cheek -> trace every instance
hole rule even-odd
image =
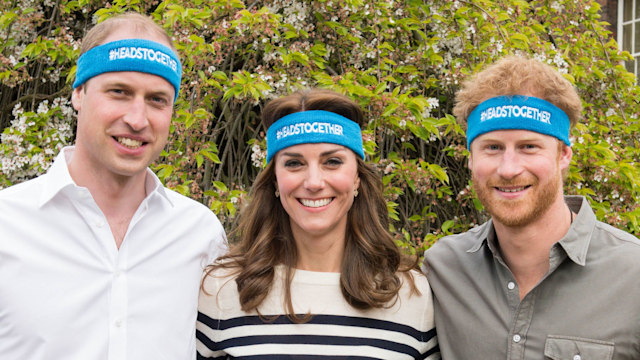
[[[283,171],[279,171],[276,168],[276,180],[278,189],[281,194],[286,194],[292,191],[300,185],[301,181],[300,177],[294,174]]]
[[[550,178],[561,172],[560,165],[553,162],[545,161],[541,161],[536,163],[532,163],[529,168],[531,173],[535,174],[540,179]]]
[[[339,189],[340,192],[351,193],[358,188],[359,182],[358,177],[356,173],[348,173],[337,177],[333,179],[334,188]]]
[[[154,116],[153,121],[153,126],[158,133],[168,136],[171,123],[172,111],[157,111],[152,115]]]
[[[482,178],[490,175],[496,171],[496,165],[489,160],[484,160],[480,158],[477,158],[472,161],[470,158],[469,163],[469,168],[475,178]]]

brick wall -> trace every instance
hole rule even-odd
[[[617,32],[617,20],[618,0],[597,0],[601,6],[601,19],[609,23],[610,24],[608,28],[612,33],[612,37],[616,40]]]

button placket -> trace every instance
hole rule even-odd
[[[127,285],[127,248],[123,245],[117,255],[112,271],[111,292],[109,320],[111,324],[109,338],[109,355],[108,360],[126,359],[127,330],[128,300],[129,295]]]

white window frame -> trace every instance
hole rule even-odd
[[[635,35],[636,31],[635,27],[640,27],[640,17],[635,19],[636,7],[640,5],[640,3],[636,0],[618,0],[617,23],[618,23],[617,42],[621,50],[624,50],[624,26],[631,24],[631,37],[629,53],[633,56],[633,72],[636,76],[637,79],[639,74],[640,50],[640,45],[638,49],[634,49],[636,40]],[[624,22],[624,6],[627,1],[632,1],[631,20]]]

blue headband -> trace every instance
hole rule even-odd
[[[359,125],[355,122],[347,118],[332,112],[320,110],[309,110],[311,111],[298,112],[290,114],[279,119],[268,128],[267,135],[267,164],[277,152],[283,149],[294,145],[310,143],[329,143],[342,145],[350,149],[364,160],[364,152],[361,131]]]
[[[498,130],[527,130],[555,137],[562,141],[567,145],[572,146],[569,138],[570,122],[566,113],[551,103],[538,98],[519,95],[513,96],[500,96],[488,99],[480,104],[472,111],[467,120],[467,149],[475,138],[485,133]]]
[[[73,85],[74,89],[86,82],[90,78],[107,72],[132,71],[148,73],[162,77],[172,84],[175,90],[175,99],[177,99],[181,81],[181,63],[174,51],[166,46],[153,41],[142,39],[124,39],[97,46],[89,50],[80,56],[77,63],[76,78]]]

